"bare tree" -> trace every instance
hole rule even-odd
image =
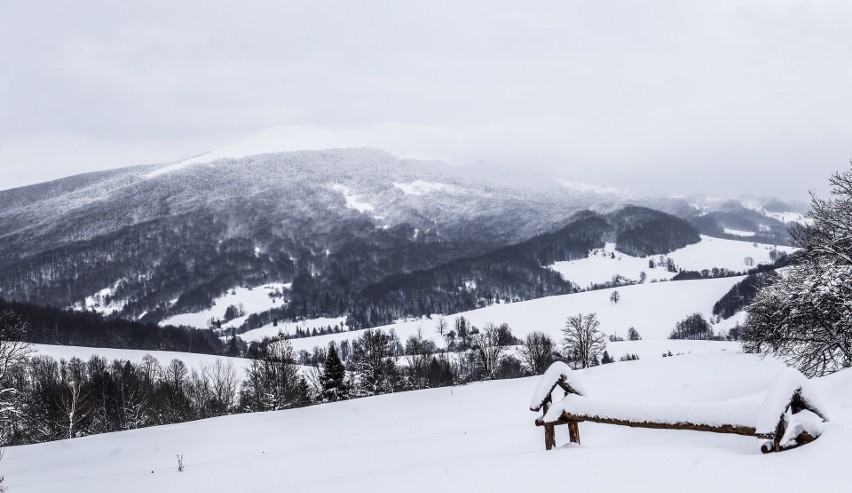
[[[237,392],[237,379],[236,372],[231,361],[219,358],[211,365],[203,365],[201,369],[203,378],[207,384],[210,394],[211,404],[214,408],[214,413],[219,414],[224,414],[228,413],[235,403]]]
[[[485,379],[492,379],[495,375],[506,349],[505,345],[502,345],[500,327],[490,323],[480,331],[474,334],[471,339],[473,348],[476,352],[482,365]]]
[[[605,337],[599,330],[600,323],[595,312],[585,315],[581,313],[576,316],[569,316],[562,331],[564,336],[563,345],[566,358],[574,362],[582,368],[588,368],[592,363],[593,359],[597,362],[597,355],[603,352],[605,348]]]
[[[405,359],[407,363],[406,372],[409,377],[409,384],[416,389],[429,388],[428,370],[431,356],[436,350],[435,344],[430,340],[423,338],[422,331],[418,328],[417,333],[409,337],[406,342],[405,349]]]
[[[526,337],[522,346],[519,351],[522,360],[533,374],[537,375],[542,374],[557,357],[557,353],[556,346],[553,340],[543,332],[532,332]]]
[[[620,300],[621,296],[617,290],[616,290],[612,292],[610,297],[610,301],[617,304]]]
[[[68,391],[61,394],[59,403],[64,415],[67,416],[67,429],[66,438],[74,438],[77,429],[77,425],[85,419],[87,415],[84,405],[88,396],[88,392],[83,392],[79,381],[72,380],[67,383]]]
[[[443,338],[449,327],[448,323],[444,317],[440,316],[436,323],[436,332]]]
[[[22,341],[26,330],[26,324],[18,315],[11,311],[3,310],[0,314],[0,459],[2,459],[3,447],[6,443],[6,435],[11,421],[20,414],[15,399],[15,389],[4,385],[10,372],[15,368],[23,364],[31,353],[30,345]],[[2,486],[3,478],[0,477],[0,493],[6,488]]]

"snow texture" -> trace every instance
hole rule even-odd
[[[622,297],[618,304],[612,303],[609,299],[613,289],[605,289],[506,304],[496,304],[479,309],[444,316],[450,324],[461,315],[478,328],[488,323],[508,323],[514,335],[522,339],[532,331],[543,331],[555,340],[562,340],[562,330],[569,315],[596,312],[601,323],[600,329],[607,335],[616,334],[626,338],[628,328],[633,327],[641,334],[643,342],[634,346],[650,356],[657,357],[669,350],[674,352],[737,350],[737,342],[717,343],[702,340],[698,345],[680,343],[667,339],[676,323],[692,313],[701,313],[709,319],[712,315],[712,305],[744,277],[732,277],[715,279],[643,284],[616,288]],[[434,329],[439,314],[428,318],[401,321],[378,328],[384,331],[395,330],[402,341],[421,330],[424,336],[441,345],[443,341]],[[294,350],[312,351],[314,346],[326,347],[330,341],[354,340],[362,336],[362,330],[292,340]],[[245,341],[257,340],[264,335],[274,335],[279,329],[292,332],[293,328],[279,324],[278,328],[270,326],[243,334]],[[743,317],[734,317],[713,325],[715,331],[731,329]],[[615,359],[632,350],[620,343],[615,343],[611,354]],[[326,319],[319,321],[309,320],[298,322],[299,326],[329,326]]]
[[[768,391],[761,406],[761,412],[756,424],[757,433],[762,434],[774,433],[782,414],[784,414],[795,392],[800,391],[802,398],[820,414],[823,418],[828,419],[824,406],[804,375],[792,368],[787,368],[780,372],[772,386]]]
[[[545,452],[540,428],[534,426],[524,405],[540,380],[534,377],[394,394],[292,410],[238,415],[6,449],[1,465],[10,493],[50,493],[61,491],[95,493],[150,493],[296,491],[304,493],[369,491],[373,493],[427,493],[468,490],[498,492],[549,491],[565,483],[560,473],[570,469],[570,488],[579,491],[605,491],[718,493],[728,491],[806,491],[840,493],[849,491],[848,445],[852,437],[852,370],[811,381],[828,400],[833,419],[817,442],[782,454],[761,455],[756,439],[734,435],[643,429],[588,423],[581,424],[582,446],[568,445]],[[775,360],[743,354],[719,353],[616,363],[581,371],[584,382],[601,399],[682,404],[733,400],[769,387],[782,365]],[[556,427],[557,442],[567,443],[567,427]],[[185,471],[177,472],[176,453],[184,456]]]
[[[558,380],[562,380],[566,383],[580,395],[584,396],[588,395],[578,374],[563,362],[557,361],[550,365],[550,366],[542,376],[530,402],[530,409],[533,411],[539,411],[545,398],[550,394]]]
[[[569,394],[559,402],[553,405],[543,418],[543,422],[555,422],[566,411],[578,415],[635,422],[644,422],[670,424],[687,423],[715,426],[730,425],[748,427],[753,427],[758,412],[758,407],[762,401],[759,395],[750,396],[726,402],[703,404],[659,404],[644,402],[621,402],[595,399]]]
[[[461,192],[458,188],[444,183],[430,182],[422,180],[416,180],[409,183],[393,183],[393,186],[399,189],[404,193],[408,195],[420,196],[436,192],[457,193]]]
[[[371,204],[361,201],[347,186],[340,184],[335,184],[329,187],[334,191],[341,193],[344,197],[347,208],[355,210],[361,213],[373,212],[377,209]]]
[[[745,231],[727,228],[724,228],[724,233],[732,235],[742,237],[752,237],[756,235],[756,233],[751,231]]]
[[[292,283],[272,283],[252,288],[235,287],[219,298],[215,299],[211,308],[197,312],[176,315],[163,320],[159,325],[185,325],[198,328],[207,328],[209,320],[213,318],[222,319],[228,306],[242,306],[245,310],[245,315],[222,325],[223,328],[238,327],[252,314],[266,311],[281,305],[281,296],[289,291]]]
[[[699,242],[674,251],[665,255],[656,255],[648,257],[635,257],[616,251],[614,243],[607,243],[603,249],[594,251],[585,259],[556,262],[548,267],[558,272],[566,279],[584,288],[596,283],[601,284],[612,280],[613,276],[618,275],[637,282],[641,272],[645,272],[648,282],[655,280],[669,280],[677,274],[666,270],[665,259],[671,259],[679,269],[691,271],[700,271],[704,269],[724,268],[734,272],[743,272],[757,265],[773,263],[769,253],[774,249],[791,254],[796,248],[743,241],[722,239],[702,235]],[[649,259],[658,264],[655,268],[649,268]],[[754,265],[746,265],[746,257],[754,260]]]

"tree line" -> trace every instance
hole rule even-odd
[[[440,348],[420,331],[402,341],[394,332],[367,329],[351,342],[332,342],[312,355],[295,353],[289,341],[281,335],[250,344],[246,351],[250,361],[243,371],[235,367],[231,359],[221,358],[195,369],[176,359],[166,362],[147,354],[140,362],[92,357],[87,362],[74,357],[66,361],[27,353],[26,344],[12,341],[22,340],[28,323],[11,311],[0,311],[0,327],[4,332],[0,344],[0,444],[25,444],[175,423],[223,415],[285,409],[387,393],[465,384],[477,381],[520,377],[542,373],[553,361],[561,360],[581,369],[610,361],[604,350],[604,340],[595,314],[571,316],[565,323],[561,345],[542,332],[532,332],[523,341],[515,337],[507,324],[487,324],[479,328],[460,316],[451,323],[438,318],[435,330],[446,345]]]

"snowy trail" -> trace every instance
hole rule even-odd
[[[602,491],[706,492],[764,490],[847,492],[844,452],[852,435],[846,427],[852,422],[851,373],[847,372],[816,381],[829,407],[833,421],[825,435],[812,445],[780,454],[760,455],[756,439],[696,432],[646,430],[582,423],[582,444],[544,452],[542,430],[532,425],[536,414],[527,410],[528,400],[539,379],[530,378],[395,394],[294,410],[227,417],[8,449],[2,465],[11,492],[91,491],[162,492],[367,491],[390,492],[479,491],[519,492],[560,488]],[[707,402],[739,397],[767,387],[781,368],[780,362],[741,354],[716,353],[611,364],[582,372],[586,384],[596,397],[680,403]],[[183,454],[188,468],[178,473],[175,455]]]

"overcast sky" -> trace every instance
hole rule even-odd
[[[633,1],[473,2],[428,0],[423,2],[146,0],[135,2],[2,0],[0,14],[0,190],[82,172],[145,163],[171,162],[227,145],[271,126],[295,126],[286,148],[365,145],[382,147],[400,156],[443,159],[456,164],[529,170],[580,181],[653,193],[704,192],[735,195],[746,193],[804,199],[809,188],[824,193],[829,173],[847,167],[852,148],[852,2],[718,1],[637,2]]]

